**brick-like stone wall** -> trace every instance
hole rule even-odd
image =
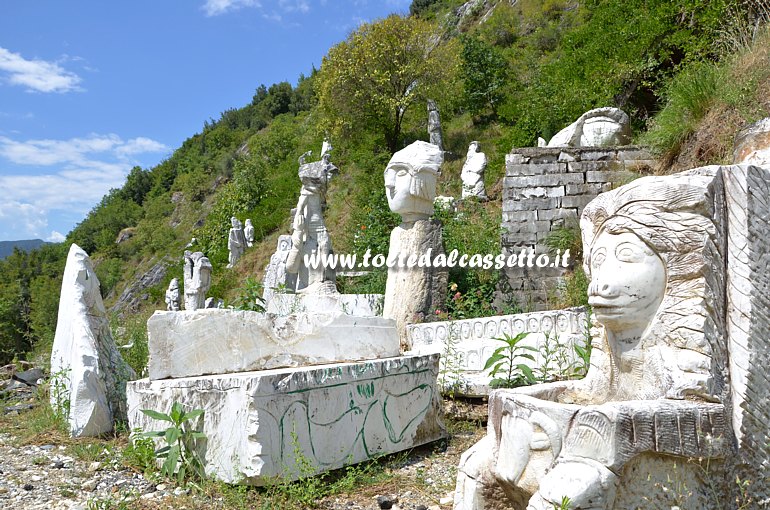
[[[651,167],[654,163],[646,149],[634,146],[605,148],[517,148],[506,156],[506,170],[503,189],[502,220],[502,249],[506,257],[533,248],[537,254],[550,253],[544,242],[553,230],[563,227],[577,226],[584,207],[598,195],[638,177],[640,169]],[[565,269],[561,267],[524,268],[518,267],[506,267],[505,276],[519,305],[524,309],[539,310],[554,308],[550,302],[558,295]]]

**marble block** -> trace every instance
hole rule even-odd
[[[205,413],[196,424],[207,437],[198,447],[208,475],[229,483],[264,485],[275,481],[277,477],[292,479],[335,469],[424,444],[445,437],[440,398],[436,385],[438,355],[399,357],[361,362],[154,381],[147,379],[130,382],[128,386],[129,426],[147,431],[165,429],[167,424],[148,418],[140,409],[168,412],[175,401],[189,409],[203,409]]]
[[[122,358],[111,334],[106,310],[102,300],[99,281],[89,257],[78,245],[72,244],[69,251],[62,279],[57,325],[52,348],[50,371],[52,379],[50,395],[51,407],[66,415],[69,431],[73,437],[97,436],[111,431],[115,420],[126,420],[125,382],[135,377],[134,372]]]
[[[148,334],[149,356],[148,371],[150,379],[178,378],[210,374],[221,374],[257,370],[399,356],[399,342],[394,321],[377,317],[354,317],[341,312],[308,314],[304,313],[281,316],[256,312],[225,309],[202,309],[197,311],[171,312],[157,311],[148,321]]]
[[[267,306],[267,312],[282,315],[286,315],[294,313],[312,313],[316,312],[325,313],[341,312],[349,315],[365,317],[382,316],[384,295],[378,294],[284,294],[274,293],[271,300]]]

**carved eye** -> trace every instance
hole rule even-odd
[[[593,268],[598,268],[602,265],[606,258],[606,250],[603,248],[599,248],[592,256],[592,260],[591,264]]]
[[[644,261],[644,251],[638,246],[628,242],[622,243],[616,248],[615,255],[619,261],[632,263]]]
[[[402,168],[397,171],[397,175],[398,177],[402,177],[408,174],[408,172],[407,170]]]

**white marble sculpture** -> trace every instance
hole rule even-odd
[[[246,239],[241,222],[235,217],[231,217],[231,228],[229,232],[228,239],[229,260],[227,268],[232,268],[242,256],[247,245]]]
[[[401,261],[404,266],[411,256],[416,260],[425,254],[432,260],[439,254],[443,254],[442,229],[440,222],[429,219],[434,210],[434,200],[436,196],[436,183],[443,160],[443,152],[436,145],[421,141],[416,141],[393,155],[384,172],[386,194],[390,209],[401,216],[403,222],[391,232],[388,259]],[[383,317],[395,319],[403,347],[408,350],[407,338],[405,329],[407,324],[417,322],[443,305],[446,292],[447,274],[445,268],[431,267],[400,267],[396,264],[389,268],[383,310]]]
[[[330,142],[328,138],[329,137],[325,137],[322,144],[321,152],[321,156],[322,160],[325,154],[330,154],[333,149],[333,147]]]
[[[739,131],[735,138],[733,157],[733,164],[748,164],[760,166],[770,166],[770,117],[763,119],[744,128]]]
[[[179,286],[179,282],[177,278],[173,278],[169,284],[169,286],[165,294],[165,300],[167,307],[167,311],[179,311],[181,308],[181,298]]]
[[[52,407],[65,414],[72,437],[95,436],[110,432],[116,420],[126,420],[126,382],[136,377],[134,372],[124,361],[120,355],[111,334],[106,312],[101,296],[99,282],[89,257],[79,246],[71,244],[63,275],[57,324],[51,357],[52,387],[50,397]]]
[[[443,134],[441,124],[439,111],[435,101],[430,99],[427,101],[428,119],[428,130],[429,140],[431,144],[436,145],[439,149],[443,151]]]
[[[306,293],[336,293],[335,272],[334,268],[326,268],[321,264],[316,268],[306,266],[304,260],[306,256],[324,257],[332,253],[331,240],[323,218],[326,201],[325,197],[328,181],[338,168],[332,164],[327,152],[320,161],[301,165],[298,171],[302,186],[293,221],[292,244],[286,263],[286,272],[297,275],[296,291]]]
[[[265,269],[263,281],[263,298],[266,308],[270,304],[277,290],[289,291],[293,292],[296,288],[296,274],[287,273],[286,268],[286,262],[292,247],[291,235],[281,235],[278,239],[276,250],[271,257],[269,262]]]
[[[629,144],[631,140],[630,120],[627,114],[618,108],[610,107],[604,107],[591,110],[583,114],[572,124],[561,130],[548,142],[547,147],[598,147]]]
[[[486,195],[484,181],[484,176],[487,165],[487,158],[486,154],[480,151],[480,146],[478,141],[472,141],[469,146],[465,162],[462,168],[461,174],[462,184],[462,198],[474,197],[485,201],[488,199]]]
[[[211,276],[212,266],[208,258],[201,252],[195,252],[185,251],[184,256],[184,297],[185,310],[194,310],[205,308],[206,294],[211,285]]]
[[[254,237],[255,233],[254,228],[252,224],[252,219],[246,219],[245,222],[244,230],[243,230],[247,245],[247,247],[253,247],[254,241]]]
[[[593,350],[590,369],[584,379],[494,392],[490,398],[489,434],[461,457],[455,496],[455,510],[493,508],[496,488],[500,488],[517,509],[550,510],[568,496],[571,508],[604,510],[633,508],[668,509],[676,505],[670,495],[654,488],[674,470],[690,491],[688,508],[715,508],[711,490],[727,490],[735,475],[724,475],[731,463],[732,431],[725,403],[729,401],[727,363],[748,346],[728,355],[726,311],[736,307],[725,301],[725,268],[745,275],[743,256],[732,259],[727,242],[728,219],[745,217],[751,208],[765,218],[766,208],[742,197],[733,176],[746,174],[746,167],[708,167],[666,177],[646,177],[601,195],[586,206],[581,220],[586,272],[590,277],[589,300],[598,323],[591,331]],[[753,294],[749,284],[741,283],[740,307],[746,310]],[[742,361],[732,373],[742,381],[751,361]],[[755,402],[751,415],[768,412],[765,402]],[[769,458],[764,452],[763,462],[753,455],[755,470]],[[711,471],[708,485],[700,476],[706,467]],[[767,479],[754,470],[753,479]]]

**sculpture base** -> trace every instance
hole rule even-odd
[[[127,389],[130,429],[166,430],[167,423],[154,420],[142,413],[141,408],[168,413],[174,401],[183,404],[187,410],[204,409],[201,432],[208,438],[199,446],[207,474],[228,483],[264,485],[281,478],[292,479],[319,473],[407,449],[445,437],[440,396],[436,386],[438,355],[399,357],[361,362],[157,381],[146,379],[130,382]]]

